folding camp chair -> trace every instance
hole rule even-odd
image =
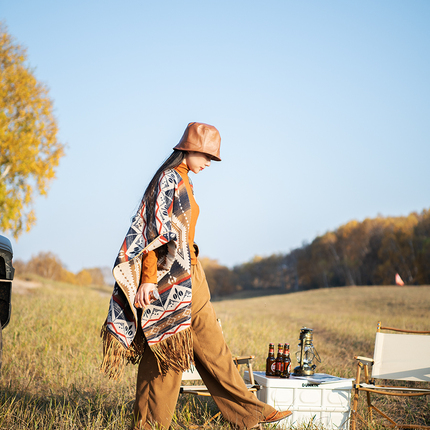
[[[430,331],[422,331],[404,330],[381,326],[381,322],[378,322],[373,359],[359,356],[354,357],[357,361],[357,373],[354,388],[354,396],[351,423],[352,430],[356,430],[357,418],[367,425],[373,422],[373,411],[381,415],[388,423],[388,427],[395,428],[430,428],[430,426],[410,425],[397,423],[385,413],[372,404],[371,393],[393,396],[423,396],[430,395],[430,388],[412,388],[400,386],[376,385],[375,379],[430,382],[430,335]],[[366,392],[367,401],[368,417],[367,423],[358,412],[358,405],[359,395],[361,391]],[[364,382],[360,381],[362,369],[364,369]],[[384,333],[380,330],[393,331],[397,333]],[[371,380],[369,377],[371,367]]]

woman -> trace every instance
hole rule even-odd
[[[183,136],[171,155],[158,170],[148,186],[118,255],[113,271],[116,281],[107,319],[102,330],[104,353],[102,368],[111,378],[119,377],[126,362],[139,363],[133,428],[151,429],[154,424],[166,429],[170,426],[178,396],[183,372],[194,364],[222,413],[224,418],[240,429],[249,429],[261,422],[276,422],[292,413],[280,412],[261,402],[248,391],[233,362],[232,356],[225,342],[210,300],[210,294],[204,273],[198,258],[198,249],[194,242],[194,234],[199,211],[188,175],[189,170],[196,174],[210,166],[212,160],[220,161],[220,136],[216,127],[196,122],[188,124]]]

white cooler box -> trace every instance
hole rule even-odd
[[[346,379],[324,374],[316,374],[311,377],[296,377],[292,376],[288,379],[266,376],[264,372],[254,371],[255,382],[263,388],[257,392],[257,397],[262,401],[274,407],[278,410],[291,410],[293,414],[281,421],[279,427],[284,428],[302,423],[308,423],[311,419],[316,424],[321,424],[327,429],[349,429],[350,408],[352,384],[353,379]],[[246,370],[244,379],[249,382],[249,376]]]

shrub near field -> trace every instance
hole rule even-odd
[[[11,322],[4,332],[3,365],[0,387],[0,429],[127,429],[134,398],[136,367],[130,365],[121,381],[110,381],[99,372],[101,358],[100,327],[106,316],[111,288],[103,287],[86,287],[41,280],[42,286],[13,296]],[[225,336],[234,354],[252,354],[256,356],[255,368],[263,371],[268,342],[290,342],[293,353],[296,349],[300,327],[305,326],[314,328],[314,344],[323,359],[317,370],[349,378],[354,374],[353,355],[372,355],[375,327],[378,320],[388,325],[413,329],[430,330],[428,311],[430,307],[430,287],[349,287],[295,293],[284,295],[232,299],[213,303],[222,322]],[[213,407],[184,395],[179,401],[173,428],[188,428],[192,424],[201,424],[205,418],[213,412]],[[424,402],[416,402],[417,406],[409,406],[410,415],[408,419],[414,423],[430,422],[428,404]],[[212,429],[229,429],[225,423],[215,422]],[[397,403],[393,402],[388,406],[397,407]]]

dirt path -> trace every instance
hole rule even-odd
[[[31,281],[27,281],[22,279],[16,278],[15,277],[12,283],[12,293],[15,294],[15,293],[20,294],[24,294],[28,293],[32,289],[41,287],[43,285],[39,282]]]

